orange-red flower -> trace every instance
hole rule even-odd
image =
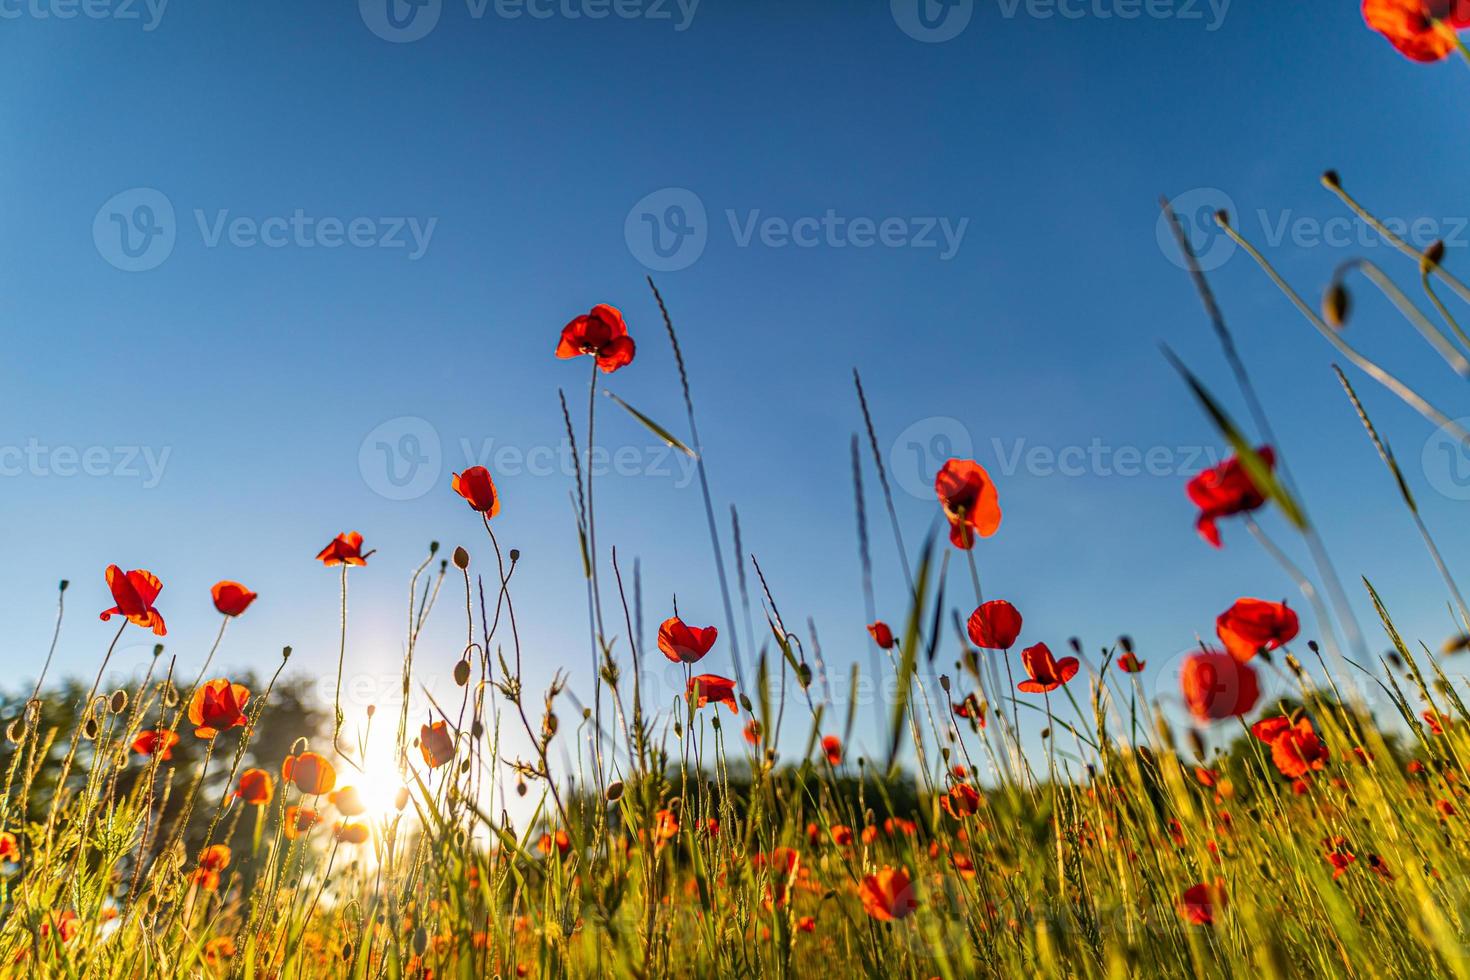
[[[20,855],[19,841],[15,834],[10,832],[0,832],[0,862],[18,862]]]
[[[1017,684],[1019,690],[1028,693],[1045,693],[1053,690],[1073,679],[1079,668],[1079,661],[1076,657],[1055,658],[1045,643],[1039,643],[1022,651],[1022,663],[1030,677]]]
[[[1127,651],[1117,658],[1117,662],[1119,669],[1125,673],[1139,673],[1146,667],[1146,661],[1140,661],[1132,651]]]
[[[329,802],[343,815],[349,817],[360,815],[366,811],[366,807],[357,788],[353,786],[344,786],[329,793],[328,798]]]
[[[987,720],[987,706],[981,702],[977,694],[971,692],[964,697],[960,703],[952,703],[952,709],[955,715],[959,717],[974,720],[980,728],[985,728]]]
[[[560,855],[568,854],[571,844],[569,836],[565,830],[557,830],[554,835],[545,833],[538,842],[538,849],[544,854],[550,855],[553,849]]]
[[[981,804],[981,796],[974,787],[966,783],[958,783],[947,794],[940,798],[941,807],[953,818],[960,819],[973,815],[978,812]]]
[[[330,761],[320,754],[312,751],[307,751],[286,757],[282,765],[282,781],[297,786],[304,795],[315,796],[326,794],[334,788],[336,777],[335,770]]]
[[[207,681],[195,691],[188,710],[188,718],[195,727],[195,735],[202,738],[212,738],[221,732],[246,724],[248,720],[244,712],[250,693],[243,685],[233,684],[226,679],[221,678]]]
[[[150,572],[140,569],[125,572],[114,564],[106,568],[106,580],[115,602],[114,606],[100,613],[100,620],[107,621],[115,614],[123,615],[132,623],[140,627],[149,628],[158,636],[166,635],[166,628],[163,616],[152,606],[162,587],[160,580]]]
[[[888,624],[880,620],[868,625],[867,629],[874,642],[881,648],[886,650],[891,649],[895,646],[895,639],[891,629]]]
[[[1285,719],[1281,719],[1286,725],[1260,723],[1252,727],[1252,732],[1270,744],[1272,761],[1283,775],[1292,779],[1298,779],[1313,771],[1322,771],[1330,757],[1330,752],[1315,731],[1310,721],[1305,716],[1292,725]]]
[[[762,737],[763,730],[759,721],[753,718],[747,722],[742,731],[742,736],[746,742],[752,745],[758,745]]]
[[[179,742],[179,736],[174,732],[167,729],[142,730],[131,743],[132,750],[140,755],[149,756],[157,756],[160,760],[165,761],[172,758],[172,748]]]
[[[465,499],[474,510],[492,518],[500,512],[500,499],[491,475],[486,467],[477,465],[468,468],[461,473],[453,474],[451,484],[453,491]]]
[[[821,744],[824,755],[828,763],[835,767],[841,765],[843,757],[843,747],[840,739],[833,734],[822,737]]]
[[[905,870],[885,866],[873,874],[865,876],[858,887],[859,896],[865,911],[873,918],[879,921],[893,921],[905,918],[917,909],[918,905],[910,878]]]
[[[836,824],[831,827],[831,835],[834,843],[840,846],[849,846],[853,843],[855,838],[852,828],[846,825],[840,824]]]
[[[241,615],[259,596],[236,581],[222,580],[211,587],[212,599],[217,610],[226,616],[235,617]]]
[[[201,852],[199,860],[199,868],[214,871],[224,870],[231,863],[231,849],[225,844],[215,844],[207,847]]]
[[[1227,905],[1223,880],[1217,879],[1214,884],[1197,884],[1187,889],[1181,897],[1178,908],[1180,914],[1189,924],[1203,926],[1213,924],[1217,907],[1222,909]]]
[[[321,820],[319,813],[312,808],[293,805],[287,807],[284,813],[284,833],[287,839],[293,840],[315,827]]]
[[[368,555],[362,552],[363,537],[358,531],[339,534],[315,557],[329,567],[339,565],[365,566]]]
[[[436,768],[445,764],[451,760],[454,754],[454,740],[448,729],[447,723],[442,720],[421,726],[420,739],[420,749],[426,764],[431,768]]]
[[[568,359],[590,354],[604,373],[611,373],[632,362],[635,354],[635,343],[629,335],[622,314],[612,306],[601,304],[596,306],[586,315],[575,318],[563,328],[556,352],[558,358]]]
[[[1382,34],[1396,50],[1409,59],[1425,63],[1441,61],[1457,48],[1456,30],[1470,26],[1470,5],[1463,0],[1362,0],[1362,14],[1369,27]]]
[[[261,805],[268,803],[272,796],[274,787],[270,773],[261,768],[250,768],[241,773],[236,795],[244,804]]]
[[[734,713],[739,713],[734,693],[734,681],[714,674],[701,674],[690,679],[687,686],[688,693],[694,697],[696,709],[712,703],[725,705]]]
[[[993,535],[999,527],[1002,517],[996,488],[987,471],[974,460],[949,459],[935,477],[936,492],[951,526],[950,541],[956,547],[967,550],[973,547],[976,535],[986,537]]]
[[[1186,659],[1181,672],[1181,685],[1186,703],[1194,717],[1203,723],[1246,714],[1254,707],[1259,697],[1259,686],[1257,676],[1253,668],[1229,655],[1215,650],[1205,649]]]
[[[978,647],[995,650],[1009,650],[1014,644],[1022,629],[1022,616],[1012,604],[1004,600],[992,600],[977,607],[969,617],[967,628],[970,639]]]
[[[334,839],[340,843],[353,844],[361,844],[366,842],[370,836],[368,827],[364,824],[352,822],[337,822],[334,827]]]
[[[815,932],[816,924],[814,917],[808,915],[799,917],[796,923],[796,927],[799,932],[811,933]]]
[[[688,626],[676,615],[665,620],[660,626],[658,633],[658,648],[671,662],[689,664],[697,663],[710,651],[717,639],[718,631],[714,625],[702,628]]]
[[[1299,631],[1298,615],[1284,603],[1276,603],[1253,598],[1241,598],[1217,618],[1217,634],[1227,649],[1237,660],[1247,661],[1259,652],[1275,650],[1294,639]]]
[[[659,809],[655,815],[654,836],[656,842],[661,844],[678,836],[680,826],[677,815],[669,809]]]
[[[1238,459],[1233,457],[1218,465],[1199,473],[1188,482],[1186,491],[1190,499],[1200,510],[1196,525],[1197,530],[1204,539],[1217,548],[1222,545],[1216,521],[1220,518],[1254,510],[1264,505],[1265,496],[1255,485]],[[1256,453],[1269,469],[1274,466],[1274,451],[1268,446],[1257,448]]]

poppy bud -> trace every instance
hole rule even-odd
[[[69,586],[69,580],[61,579],[59,584],[59,591],[62,592],[66,591]]]
[[[1426,275],[1430,272],[1439,267],[1445,254],[1445,245],[1443,240],[1436,240],[1422,254],[1420,263],[1421,273]]]
[[[509,552],[509,556],[512,563],[518,562],[521,556],[520,549],[512,548]]]
[[[481,738],[484,733],[484,728],[483,724],[479,719],[475,719],[472,723],[471,728],[471,734],[472,738],[477,739]]]
[[[939,679],[940,686],[945,693],[949,693],[951,688],[950,679],[947,674],[942,674]]]
[[[409,791],[407,787],[401,787],[396,791],[394,803],[396,809],[401,811],[406,807],[409,801]]]
[[[6,739],[13,744],[19,744],[24,733],[23,729],[19,728],[20,719],[16,719],[9,724],[6,729]]]
[[[1126,653],[1133,653],[1134,651],[1133,641],[1130,635],[1123,635],[1118,639],[1121,646]]]
[[[372,718],[376,712],[376,704],[369,704],[366,709],[366,714],[368,718]]]
[[[471,669],[469,661],[466,658],[456,663],[453,672],[453,677],[456,684],[462,687],[468,683]]]
[[[118,689],[112,694],[109,706],[112,714],[120,714],[126,709],[128,702],[128,695],[126,691],[122,689]]]
[[[470,556],[466,549],[461,546],[455,548],[453,555],[453,562],[456,567],[462,571],[468,568],[470,561]]]
[[[165,682],[163,693],[163,699],[166,706],[172,707],[178,704],[179,700],[179,695],[177,689],[170,683]]]
[[[746,712],[753,713],[753,708],[749,698],[744,692],[739,694],[739,701]]]
[[[804,662],[797,665],[797,676],[799,683],[803,690],[807,689],[810,685],[812,680],[812,671],[810,666]]]
[[[98,733],[98,726],[95,717],[88,717],[84,725],[83,734],[86,739],[91,740],[96,740]]]
[[[292,647],[288,646],[283,648],[282,655],[283,660],[289,659],[292,653]]]
[[[1327,187],[1332,189],[1336,189],[1340,187],[1340,178],[1338,172],[1333,169],[1329,169],[1323,173],[1321,180],[1322,184]]]
[[[155,658],[160,657],[164,649],[164,645],[160,643],[154,645],[153,652],[152,654]]]
[[[1043,740],[1048,739],[1050,736],[1051,731],[1050,727],[1046,727],[1041,729],[1040,736]]]
[[[718,731],[721,727],[719,715],[716,712],[711,719],[712,727]]]
[[[1228,228],[1230,225],[1230,220],[1228,212],[1224,209],[1220,209],[1215,212],[1215,218],[1218,224]]]
[[[429,552],[431,556],[437,553],[439,546],[439,542],[435,541],[430,541]]]
[[[1349,295],[1345,288],[1339,283],[1335,283],[1327,290],[1322,303],[1322,309],[1323,319],[1335,329],[1341,329],[1345,326],[1350,310],[1350,302]]]
[[[620,781],[613,781],[606,787],[606,798],[608,802],[616,802],[622,797],[624,789],[624,784]]]

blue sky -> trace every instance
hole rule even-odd
[[[1464,66],[1409,64],[1363,26],[1355,5],[1163,3],[1129,20],[1127,0],[1052,5],[976,0],[956,37],[924,43],[885,2],[634,4],[596,20],[597,0],[561,0],[546,18],[445,0],[425,37],[405,42],[372,4],[99,4],[69,19],[64,0],[0,3],[0,318],[4,324],[4,560],[0,571],[15,684],[33,675],[49,641],[56,579],[73,580],[57,665],[73,675],[91,671],[108,639],[104,566],[147,567],[163,578],[169,652],[196,666],[217,627],[207,586],[235,577],[263,596],[227,637],[221,665],[267,669],[287,643],[303,673],[330,675],[336,657],[337,577],[311,559],[336,531],[358,528],[379,553],[352,577],[350,668],[391,692],[401,656],[406,578],[431,539],[489,558],[476,520],[448,489],[449,473],[487,457],[504,493],[500,540],[523,551],[518,608],[532,684],[565,667],[586,688],[585,611],[564,466],[549,460],[563,439],[557,388],[584,412],[586,366],[551,357],[560,326],[599,301],[624,309],[640,353],[608,386],[642,410],[682,432],[677,370],[643,279],[652,267],[681,329],[718,510],[734,505],[789,623],[815,619],[834,675],[867,658],[847,446],[860,425],[849,372],[863,371],[911,551],[931,522],[934,447],[967,444],[998,480],[1006,522],[978,553],[988,592],[1013,599],[1028,619],[1024,640],[1100,646],[1130,632],[1162,691],[1170,665],[1236,596],[1295,597],[1290,582],[1234,523],[1218,554],[1196,539],[1182,484],[1219,442],[1157,349],[1166,341],[1243,414],[1187,278],[1158,243],[1157,195],[1182,195],[1195,211],[1225,199],[1283,272],[1314,300],[1336,264],[1362,253],[1413,279],[1380,243],[1319,241],[1313,229],[1344,212],[1316,181],[1329,165],[1382,216],[1430,219],[1455,265],[1469,243],[1462,200]],[[1330,371],[1331,352],[1241,254],[1221,255],[1212,278],[1343,578],[1372,577],[1410,632],[1434,644],[1451,630],[1442,587]],[[601,544],[641,563],[648,645],[676,590],[687,620],[723,624],[697,488],[637,425],[603,401],[598,442],[624,457],[597,485]],[[1368,407],[1395,445],[1455,571],[1467,541],[1457,493],[1427,423],[1357,374]],[[1459,382],[1362,287],[1352,336],[1456,416]],[[447,678],[462,630],[450,587],[419,657],[423,674]],[[869,497],[882,614],[902,618],[903,586],[877,496]],[[1046,456],[1096,445],[1115,463],[1057,472]],[[406,489],[388,479],[381,443],[422,460]],[[1118,474],[1117,450],[1160,453],[1154,475]],[[118,668],[143,664],[152,639],[129,630]],[[692,249],[658,257],[648,223]],[[1372,647],[1385,645],[1359,602]]]

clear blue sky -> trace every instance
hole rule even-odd
[[[407,44],[355,4],[172,4],[142,20],[40,17],[52,0],[7,4],[0,23],[0,320],[7,340],[3,371],[3,445],[24,450],[34,439],[41,463],[6,470],[0,579],[13,685],[35,674],[51,631],[55,580],[73,580],[59,670],[90,671],[108,639],[107,563],[152,569],[163,581],[169,652],[196,666],[217,624],[207,587],[218,578],[238,578],[262,594],[227,638],[222,665],[268,669],[284,643],[307,673],[330,674],[336,656],[337,578],[312,556],[336,531],[360,529],[378,554],[352,576],[350,662],[391,689],[401,652],[406,578],[431,539],[489,557],[474,517],[447,488],[466,445],[529,453],[563,438],[557,387],[581,418],[586,364],[551,357],[559,327],[599,302],[621,306],[640,345],[610,387],[655,418],[683,431],[676,370],[644,282],[648,226],[683,188],[704,208],[704,250],[684,267],[656,274],[681,328],[718,507],[740,506],[744,527],[791,626],[812,615],[835,673],[868,658],[855,544],[848,439],[860,426],[849,371],[863,370],[883,443],[955,432],[997,477],[1006,520],[980,564],[990,593],[1012,598],[1027,616],[1026,641],[1135,636],[1151,685],[1237,595],[1292,596],[1292,586],[1236,523],[1218,554],[1193,534],[1185,473],[1217,439],[1157,350],[1164,340],[1244,414],[1186,277],[1157,244],[1156,197],[1216,187],[1250,233],[1313,299],[1338,261],[1388,250],[1313,243],[1310,222],[1343,213],[1316,182],[1332,165],[1380,214],[1437,220],[1462,265],[1465,67],[1407,63],[1361,24],[1356,4],[1197,4],[1198,18],[1031,17],[1027,5],[977,0],[966,28],[949,41],[923,43],[907,35],[886,2],[702,2],[689,19],[477,16],[464,0],[444,0],[433,29]],[[1212,274],[1296,472],[1349,586],[1368,573],[1413,634],[1439,641],[1450,630],[1443,589],[1329,370],[1330,351],[1240,253]],[[676,589],[686,618],[723,627],[697,486],[662,474],[646,434],[606,401],[599,443],[627,449],[634,471],[597,484],[601,545],[641,561],[649,645]],[[519,610],[532,684],[558,667],[588,682],[583,592],[568,503],[571,480],[556,467],[499,471],[502,544],[520,548]],[[1461,503],[1436,492],[1418,461],[1431,427],[1358,375],[1368,406],[1393,440],[1455,570],[1466,573]],[[1362,289],[1354,336],[1459,415],[1459,381]],[[1124,476],[1086,465],[1081,476],[1006,464],[1018,447],[1165,447],[1167,475]],[[404,500],[387,484],[372,432],[421,435],[422,418],[441,442],[425,494]],[[877,496],[870,497],[881,612],[897,620],[904,592]],[[420,669],[444,677],[460,651],[456,591],[446,591]],[[854,219],[887,225],[891,242],[964,229],[954,250],[910,244],[857,246]],[[135,272],[112,215],[164,233]],[[787,244],[767,218],[843,221],[842,232]],[[935,513],[932,498],[898,491],[913,550]],[[69,448],[101,447],[103,476],[65,476]],[[131,629],[118,666],[145,661],[152,639]],[[323,247],[356,219],[360,240],[408,245]],[[259,244],[299,211],[310,230]],[[146,447],[162,478],[112,448]]]

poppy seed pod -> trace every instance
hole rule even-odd
[[[1424,250],[1421,259],[1421,272],[1427,274],[1440,266],[1445,254],[1445,245],[1443,240],[1437,240]]]
[[[1350,298],[1346,289],[1341,284],[1335,283],[1325,293],[1322,304],[1322,311],[1323,319],[1332,327],[1339,330],[1345,327],[1351,308]]]
[[[1329,169],[1323,173],[1321,180],[1322,184],[1327,187],[1332,189],[1336,189],[1340,187],[1340,178],[1338,172],[1333,169]]]

